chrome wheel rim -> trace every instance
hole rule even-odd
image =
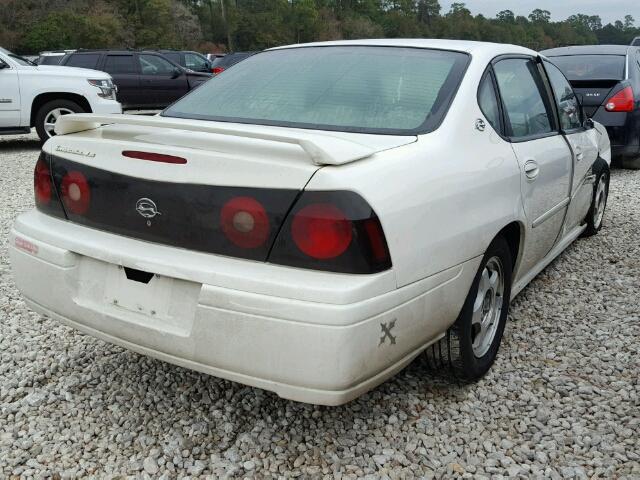
[[[504,299],[504,271],[501,259],[497,257],[492,257],[488,261],[481,274],[476,298],[474,302],[471,326],[472,344],[474,355],[478,358],[483,357],[489,350],[495,338],[500,322]]]
[[[45,117],[44,124],[44,129],[48,137],[51,137],[55,135],[55,125],[60,116],[65,115],[76,113],[71,110],[67,108],[56,108],[48,113]]]
[[[602,175],[597,186],[594,201],[593,224],[596,229],[600,228],[602,223],[605,211],[607,199],[606,176]]]

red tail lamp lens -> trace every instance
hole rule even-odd
[[[632,112],[634,109],[634,92],[631,86],[625,88],[616,94],[607,101],[605,105],[606,110],[612,112]]]
[[[86,213],[90,205],[91,194],[89,185],[87,179],[81,172],[75,171],[69,171],[63,178],[61,184],[61,190],[62,200],[66,209],[70,212],[77,215],[82,215]]]
[[[215,75],[222,73],[225,69],[222,67],[215,67],[212,69],[212,73]]]
[[[185,164],[188,162],[185,158],[169,155],[154,153],[150,152],[134,151],[127,151],[122,151],[122,155],[129,158],[139,159],[144,160],[156,162],[174,164]]]
[[[228,201],[223,207],[221,211],[221,227],[225,236],[235,245],[242,248],[256,248],[261,246],[265,243],[269,236],[270,227],[269,220],[265,209],[261,203],[251,197],[235,197]]]
[[[52,193],[52,186],[50,172],[49,168],[43,160],[39,159],[36,164],[34,172],[34,183],[35,199],[37,204],[47,204],[51,201]]]
[[[337,206],[326,203],[318,203],[309,205],[301,209],[295,216],[292,223],[292,238],[299,249],[307,255],[317,259],[328,259],[337,257],[346,251],[351,243],[353,237],[352,228],[352,223]]]

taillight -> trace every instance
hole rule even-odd
[[[213,68],[212,69],[212,73],[215,75],[222,73],[225,70],[224,67],[215,67]]]
[[[52,196],[53,187],[51,177],[50,170],[42,155],[37,161],[34,172],[34,188],[36,205],[46,205],[50,203]]]
[[[268,260],[273,263],[297,267],[337,272],[366,274],[379,272],[391,268],[391,261],[389,251],[381,224],[375,212],[360,195],[349,191],[304,191],[287,217],[277,237]]]
[[[270,229],[270,224],[268,215],[263,205],[254,198],[245,196],[233,198],[225,203],[221,210],[220,218],[221,228],[227,239],[237,246],[241,248],[251,249],[263,246],[269,237]]]
[[[352,223],[339,208],[334,205],[326,203],[317,203],[305,206],[294,215],[291,228],[291,234],[294,242],[298,248],[308,256],[318,259],[327,259],[334,258],[342,254],[349,246],[353,238]]]
[[[61,183],[61,193],[62,201],[68,213],[72,213],[78,215],[84,215],[88,210],[90,205],[91,193],[89,184],[84,174],[78,171],[70,171],[63,176]]]
[[[633,90],[631,86],[624,87],[624,89],[617,93],[608,100],[605,105],[605,109],[610,112],[632,112],[634,109],[634,103],[635,103]]]

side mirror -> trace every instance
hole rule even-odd
[[[181,68],[175,67],[170,78],[174,79],[180,76],[183,72]]]
[[[583,123],[584,128],[588,130],[591,129],[595,128],[595,126],[594,122],[592,118],[586,118]]]
[[[5,69],[9,67],[4,61],[0,60],[0,70]]]

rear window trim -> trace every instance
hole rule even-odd
[[[425,51],[446,52],[464,55],[467,61],[459,67],[459,71],[456,72],[455,64],[440,90],[433,107],[437,113],[430,115],[426,115],[425,120],[421,125],[414,129],[370,128],[314,124],[295,122],[274,121],[263,119],[248,119],[241,117],[220,117],[196,114],[184,114],[173,111],[170,116],[166,112],[175,105],[170,105],[160,113],[161,117],[211,121],[215,122],[294,128],[306,130],[382,135],[403,136],[411,136],[431,133],[437,130],[444,121],[450,108],[457,96],[458,91],[464,80],[473,58],[471,53],[462,50],[430,48],[396,45],[350,45],[313,45],[294,47],[277,48],[256,53],[250,56],[259,55],[274,51],[343,47],[358,48],[364,47],[369,48],[395,48]],[[448,101],[444,102],[445,98],[439,98],[442,96],[449,96]],[[454,78],[456,73],[458,73],[458,79]],[[210,81],[216,81],[214,76]]]

